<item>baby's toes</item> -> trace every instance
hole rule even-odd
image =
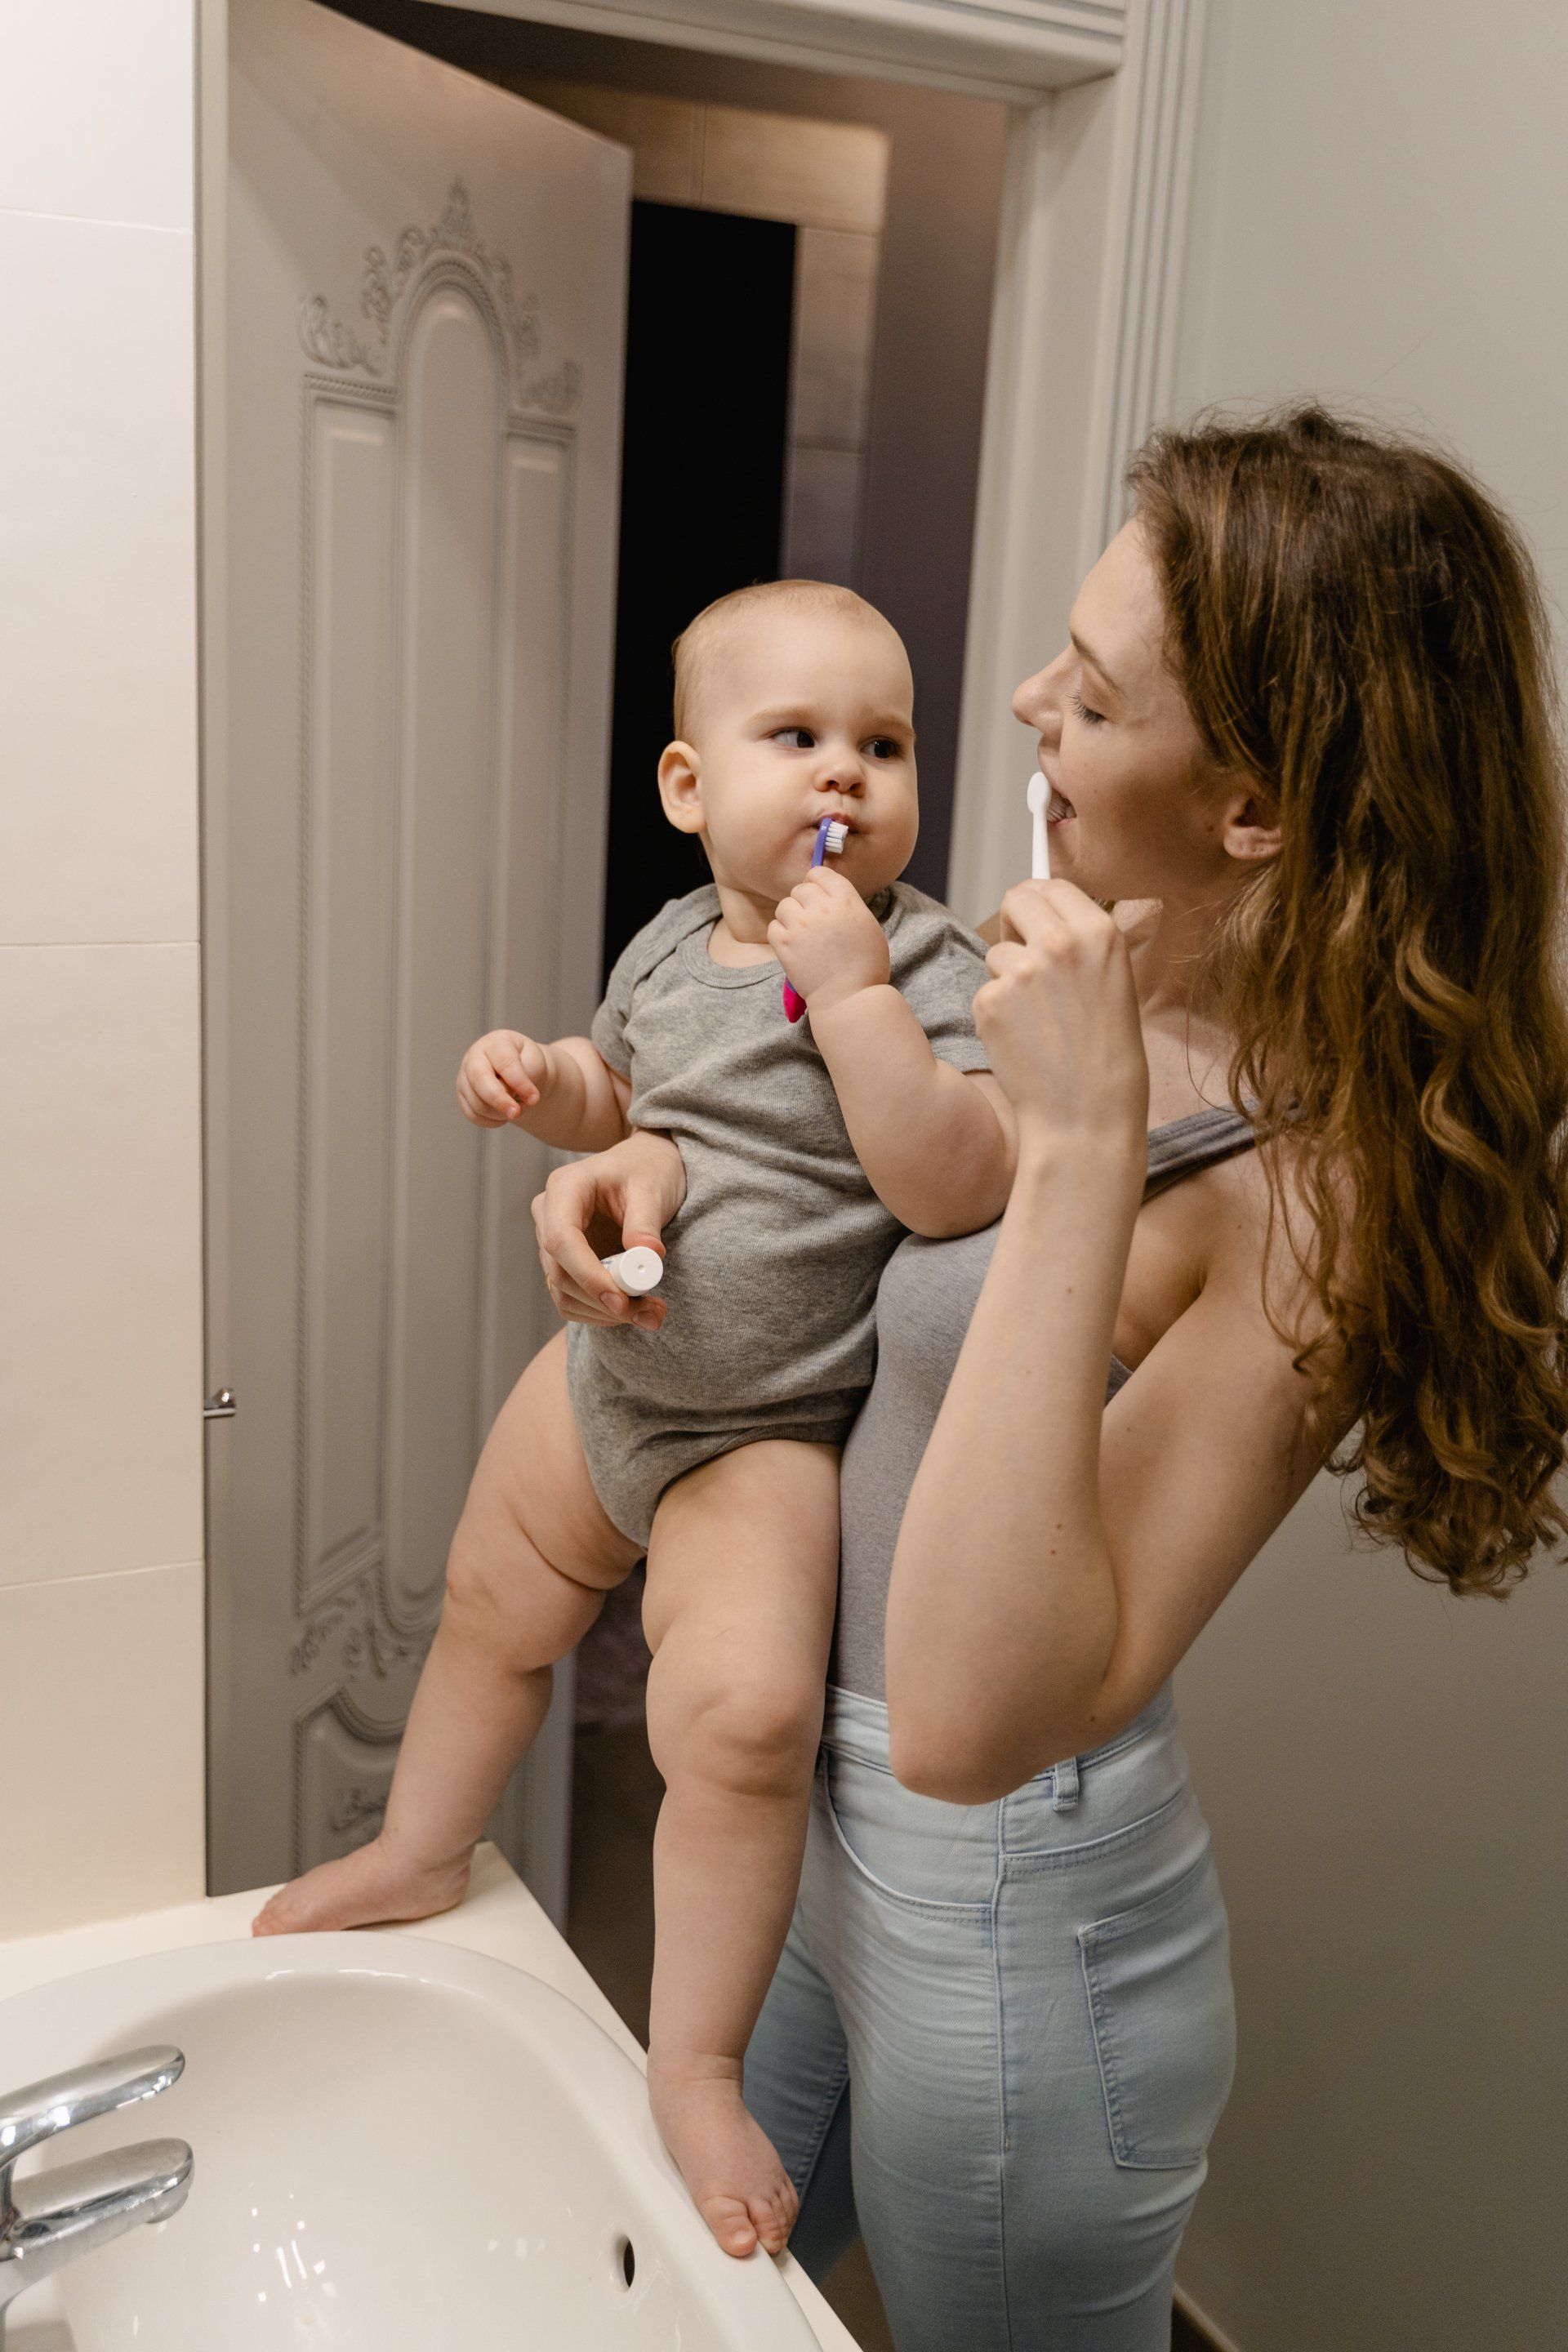
[[[287,1899],[289,1891],[286,1887],[271,1897],[252,1921],[252,1935],[262,1936],[290,1932],[293,1924],[289,1915],[292,1907]]]
[[[751,2253],[757,2242],[758,2231],[746,2202],[739,2198],[725,2196],[711,2196],[699,2200],[699,2208],[719,2244],[728,2253],[740,2259]]]
[[[748,2201],[748,2210],[759,2242],[771,2255],[782,2252],[786,2244],[795,2218],[796,2201],[793,2191],[786,2184],[782,2190],[753,2197]]]

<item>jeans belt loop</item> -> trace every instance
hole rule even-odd
[[[1058,1812],[1071,1809],[1078,1804],[1079,1793],[1079,1775],[1077,1757],[1068,1757],[1052,1767],[1052,1810]]]

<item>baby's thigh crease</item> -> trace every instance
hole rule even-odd
[[[480,1547],[494,1559],[498,1570],[547,1568],[572,1580],[603,1591],[621,1582],[636,1562],[638,1548],[612,1524],[594,1488],[571,1406],[566,1381],[566,1334],[563,1330],[532,1359],[498,1413],[474,1473],[457,1539]]]

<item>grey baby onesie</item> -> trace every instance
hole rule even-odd
[[[719,1454],[760,1439],[842,1442],[872,1374],[877,1281],[904,1230],[878,1200],[852,1150],[830,1077],[805,1019],[792,1026],[783,1010],[778,962],[723,966],[708,956],[708,937],[721,910],[710,884],[667,905],[618,958],[590,1034],[606,1063],[631,1080],[630,1123],[672,1135],[687,1169],[687,1200],[668,1232],[661,1294],[670,1309],[662,1331],[573,1325],[567,1355],[570,1398],[593,1483],[613,1523],[646,1545],[658,1496],[678,1476]],[[938,1056],[967,1073],[989,1066],[969,1008],[985,976],[984,942],[935,901],[899,881],[869,903],[888,935],[892,982],[910,1006]]]

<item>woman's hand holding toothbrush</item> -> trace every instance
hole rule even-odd
[[[657,1332],[668,1314],[667,1303],[656,1295],[627,1297],[606,1274],[602,1260],[612,1253],[646,1245],[664,1255],[661,1234],[685,1201],[686,1174],[677,1145],[667,1136],[636,1130],[615,1147],[555,1170],[531,1204],[541,1264],[552,1302],[564,1320],[605,1325],[629,1322],[644,1331]]]

